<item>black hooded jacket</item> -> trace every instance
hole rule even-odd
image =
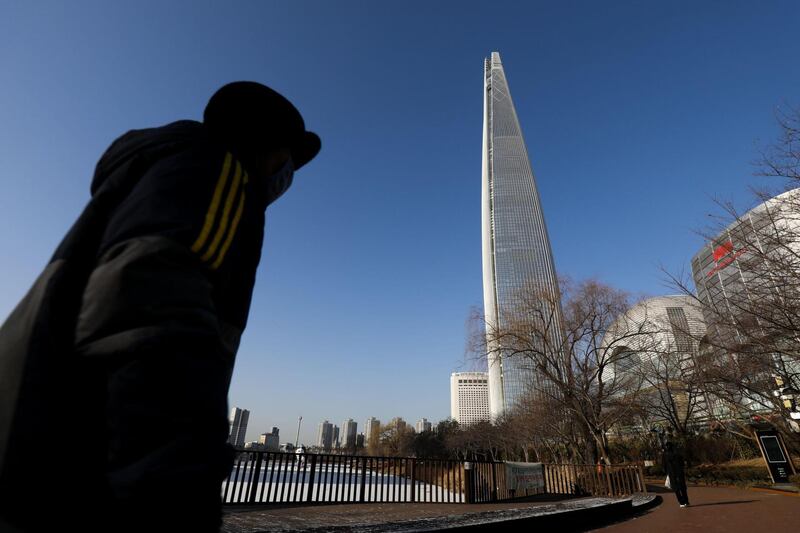
[[[50,525],[80,524],[77,530],[139,530],[156,522],[167,529],[173,519],[180,530],[215,531],[220,521],[220,484],[230,471],[235,453],[228,443],[227,394],[240,337],[245,327],[263,239],[265,207],[288,187],[252,180],[243,166],[200,122],[180,121],[157,128],[130,131],[115,141],[99,161],[91,187],[90,201],[28,293],[0,327],[0,519],[32,531]],[[41,498],[46,498],[54,512],[41,513]]]
[[[662,464],[666,474],[670,477],[670,482],[676,486],[682,483],[685,484],[685,467],[684,469],[685,458],[680,446],[668,441],[662,451]]]

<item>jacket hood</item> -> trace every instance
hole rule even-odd
[[[93,197],[98,191],[119,168],[137,157],[147,160],[169,149],[195,141],[200,137],[209,135],[202,123],[191,120],[182,120],[159,127],[128,131],[113,142],[101,157],[97,164],[90,190]]]

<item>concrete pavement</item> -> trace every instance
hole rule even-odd
[[[649,487],[649,489],[660,494],[664,500],[662,504],[647,512],[632,519],[595,530],[604,533],[664,533],[699,532],[705,533],[749,531],[757,533],[771,531],[800,531],[800,495],[753,489],[744,489],[725,487],[688,487],[689,507],[680,509],[674,494],[661,487]]]

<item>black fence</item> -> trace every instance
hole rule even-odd
[[[464,501],[463,485],[464,481],[463,463],[456,461],[424,460],[412,458],[404,458],[261,452],[245,452],[240,454],[230,475],[223,485],[223,502],[227,504],[250,503],[306,503],[415,502],[459,503]]]
[[[645,491],[641,467],[637,465],[619,465],[607,467],[599,465],[544,465],[544,486],[541,490],[515,492],[507,487],[505,463],[499,462],[469,462],[408,458],[244,451],[240,453],[231,473],[222,486],[223,504],[312,503],[364,503],[371,502],[394,503],[462,503],[502,501],[544,493],[582,496],[587,495],[619,496]]]

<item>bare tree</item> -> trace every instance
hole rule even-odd
[[[757,175],[779,178],[788,182],[795,187],[800,183],[800,108],[787,105],[776,112],[776,117],[780,130],[780,134],[777,141],[761,151],[761,156],[757,163],[759,170]]]
[[[649,351],[637,354],[638,363],[633,371],[641,374],[642,388],[639,398],[642,419],[648,421],[642,425],[646,428],[653,423],[664,423],[673,429],[676,434],[684,437],[689,433],[689,429],[702,407],[707,411],[703,387],[704,375],[698,371],[699,342],[692,338],[693,331],[657,316],[648,318],[652,325],[652,332],[648,333]]]
[[[517,442],[522,447],[525,462],[531,460],[530,450],[537,461],[555,463],[593,462],[594,457],[585,457],[584,432],[574,424],[570,416],[560,416],[564,411],[560,400],[542,395],[537,396],[529,395],[521,400],[510,412],[508,416],[514,425]]]
[[[617,320],[629,310],[629,298],[627,294],[595,280],[574,284],[562,279],[559,297],[535,287],[529,287],[519,293],[516,307],[507,311],[499,323],[486,323],[485,351],[530,370],[532,402],[543,402],[559,406],[549,415],[569,422],[580,430],[584,449],[581,455],[584,461],[609,461],[607,431],[634,409],[641,383],[635,374],[612,372],[612,366],[630,355],[624,348],[629,340],[642,333],[641,327],[632,322],[629,329]]]
[[[369,449],[370,453],[380,455],[397,457],[410,455],[413,451],[414,435],[414,430],[403,422],[401,422],[397,419],[393,419],[392,421],[380,427],[379,438],[371,440]]]

